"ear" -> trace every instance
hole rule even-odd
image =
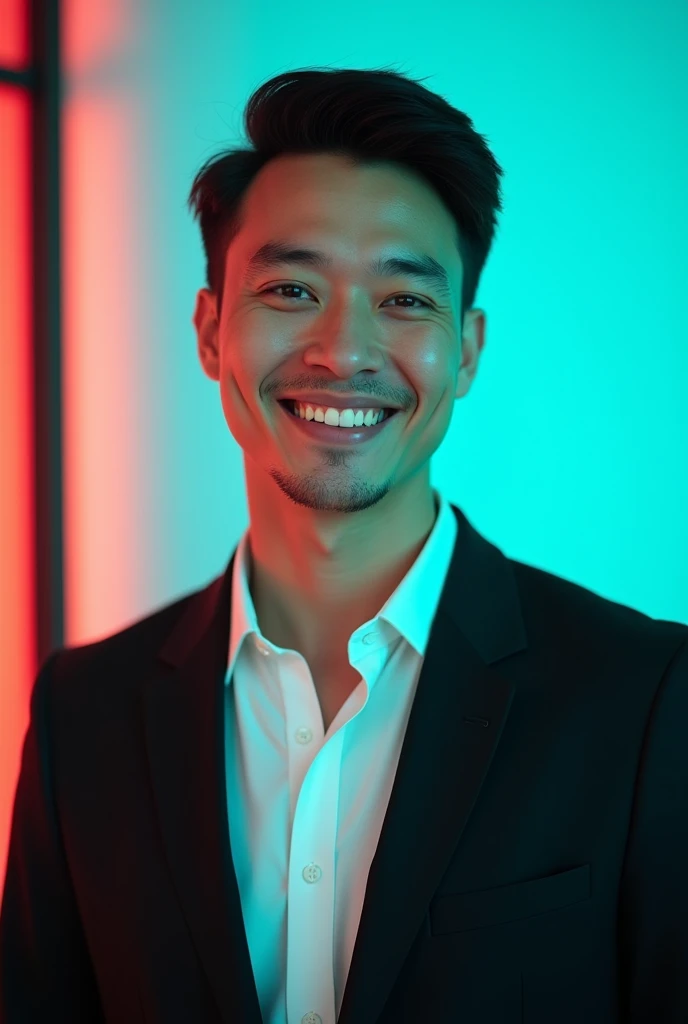
[[[486,313],[480,309],[471,309],[466,312],[464,320],[464,328],[462,338],[462,359],[457,381],[455,398],[464,397],[470,389],[473,380],[477,372],[480,358],[486,339]]]
[[[192,319],[197,335],[197,346],[199,357],[203,370],[211,380],[220,381],[219,328],[216,311],[217,307],[217,296],[207,288],[202,288],[197,293],[195,310]]]

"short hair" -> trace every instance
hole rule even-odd
[[[457,245],[464,271],[461,302],[461,322],[467,309],[473,306],[480,277],[495,235],[498,211],[502,211],[500,178],[504,174],[483,136],[475,131],[471,118],[416,81],[389,69],[308,69],[285,72],[264,83],[250,97],[244,115],[245,133],[253,148],[225,150],[208,159],[195,176],[187,203],[194,217],[199,218],[206,263],[207,287],[217,295],[220,315],[227,248],[242,226],[242,198],[254,177],[268,161],[280,155],[330,153],[348,157],[355,166],[394,162],[417,173],[436,191],[455,221]]]

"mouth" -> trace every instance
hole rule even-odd
[[[370,440],[378,436],[394,418],[400,410],[396,409],[385,409],[383,418],[372,426],[355,426],[349,427],[325,424],[314,419],[308,420],[299,416],[294,410],[294,400],[277,400],[290,422],[312,440],[344,445],[357,444]]]

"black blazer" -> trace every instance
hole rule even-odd
[[[479,534],[455,505],[459,524],[458,540],[435,618],[377,851],[372,864],[339,1024],[685,1024],[688,1020],[688,626],[652,618],[543,571],[511,559]],[[225,799],[222,711],[228,648],[233,557],[215,581],[102,641],[51,653],[35,679],[14,807],[0,925],[0,1021],[4,1024],[259,1024],[260,1017],[232,858]]]

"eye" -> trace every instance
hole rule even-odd
[[[275,293],[283,289],[294,289],[298,291],[306,292],[311,295],[314,294],[303,287],[294,283],[289,283],[271,287],[263,290],[260,294],[264,294]],[[390,297],[391,299],[404,298],[409,298],[427,308],[430,308],[430,303],[420,299],[418,297],[408,293],[404,293]],[[294,301],[294,296],[277,296],[287,301]],[[408,305],[395,307],[401,309],[413,309]],[[389,299],[384,301],[390,301]]]

